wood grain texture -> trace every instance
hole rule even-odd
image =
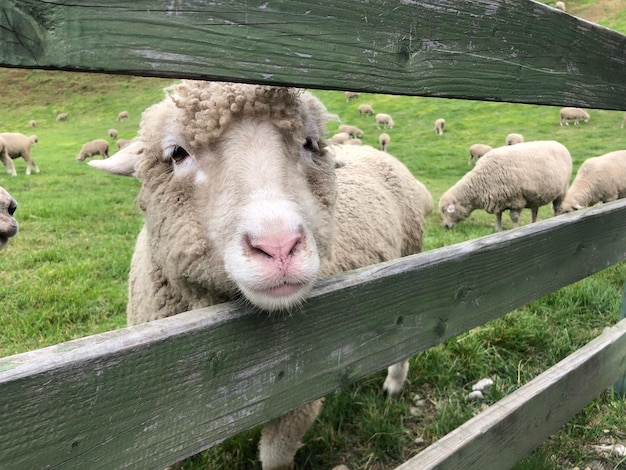
[[[219,1],[143,0],[75,1],[5,0],[0,4],[0,65],[105,72],[170,77],[189,77],[385,93],[617,109],[626,109],[626,36],[531,0],[431,0],[419,1],[357,0],[324,0],[313,2],[294,0],[225,0]]]
[[[574,414],[596,398],[618,376],[626,371],[626,319],[622,321],[533,380],[491,406],[394,470],[499,470],[513,467],[570,419]]]
[[[278,415],[302,403],[321,396],[514,309],[559,288],[626,259],[626,199],[496,234],[359,270],[321,282],[308,302],[288,316],[246,311],[224,304],[15,356],[0,359],[0,461],[8,468],[36,468],[51,467],[100,469],[125,468],[160,468]]]

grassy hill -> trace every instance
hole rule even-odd
[[[108,176],[74,160],[83,142],[98,138],[108,139],[114,152],[116,143],[106,135],[109,128],[117,128],[120,137],[131,138],[136,134],[142,110],[163,97],[162,89],[173,80],[94,74],[76,74],[34,70],[0,69],[5,113],[0,114],[0,130],[37,134],[39,141],[32,153],[42,173],[26,177],[24,160],[16,160],[17,178],[0,171],[0,182],[19,202],[20,233],[0,255],[0,321],[3,326],[0,338],[0,357],[124,326],[127,274],[135,238],[143,221],[133,199],[140,184],[133,179]],[[481,410],[481,404],[467,404],[465,394],[474,381],[488,376],[497,382],[484,404],[491,404],[585,344],[617,319],[626,270],[623,264],[604,271],[414,358],[406,392],[398,401],[386,400],[379,392],[384,375],[380,374],[327,397],[325,408],[298,457],[299,468],[327,469],[344,461],[352,469],[388,469],[421,449],[415,439],[436,440]],[[557,139],[571,151],[575,171],[586,158],[626,147],[626,129],[619,128],[625,113],[590,109],[591,122],[565,127],[559,126],[558,107],[364,94],[354,101],[346,102],[343,92],[315,91],[343,123],[354,124],[364,130],[363,143],[377,146],[378,131],[372,118],[358,116],[357,104],[370,103],[376,111],[392,114],[395,122],[389,152],[401,159],[430,190],[435,200],[468,171],[468,146],[477,142],[500,146],[509,132],[522,133],[526,140]],[[624,461],[597,456],[591,445],[626,441],[626,403],[607,391],[518,467],[532,469],[583,468],[593,460],[601,460],[617,469]],[[257,430],[240,435],[184,464],[186,469],[255,469]],[[437,211],[427,218],[425,250],[432,249],[493,233],[495,217],[478,210],[453,230],[444,229]],[[626,32],[626,5],[619,1],[567,1],[568,11]],[[440,137],[433,132],[434,121],[441,116],[447,120],[446,132]],[[118,123],[115,118],[120,110],[129,110],[130,119]],[[67,122],[54,121],[59,112],[68,112]],[[551,216],[549,207],[540,210],[540,220]],[[529,223],[529,211],[524,211],[521,224]],[[27,125],[32,118],[38,122],[34,130]],[[512,226],[505,214],[504,229]],[[339,123],[334,123],[329,132],[334,133]]]

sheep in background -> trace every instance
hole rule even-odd
[[[18,231],[18,223],[13,216],[17,208],[17,203],[5,189],[0,186],[0,250],[4,249],[10,238],[16,235]]]
[[[439,135],[443,135],[445,126],[445,119],[441,118],[439,118],[435,120],[434,132]]]
[[[470,155],[468,159],[468,165],[475,162],[492,149],[492,147],[484,144],[477,143],[469,146],[469,153]]]
[[[385,133],[381,133],[379,136],[379,149],[386,152],[391,139],[389,134]]]
[[[6,157],[3,157],[3,162],[6,166],[7,172],[13,176],[17,175],[16,169],[12,160],[22,157],[27,162],[26,175],[30,175],[32,171],[39,174],[40,170],[31,156],[31,148],[33,144],[38,142],[37,136],[27,136],[21,133],[0,133],[0,137],[3,141],[6,154]]]
[[[29,123],[29,127],[34,128],[36,127],[36,121],[34,120],[30,120]]]
[[[119,112],[116,119],[118,122],[129,118],[129,114],[128,111],[122,111],[120,112]]]
[[[362,116],[367,115],[371,116],[374,114],[374,110],[370,104],[362,104],[358,106],[359,115]]]
[[[350,139],[350,135],[346,132],[340,132],[334,135],[328,140],[333,143],[342,144],[346,141]]]
[[[340,125],[338,129],[339,133],[347,133],[350,137],[351,138],[359,138],[363,136],[363,131],[359,128],[355,126],[351,125]]]
[[[383,113],[379,113],[377,114],[376,115],[376,119],[377,129],[380,129],[382,125],[384,129],[392,129],[394,124],[392,117],[388,114]]]
[[[108,130],[108,134],[109,138],[114,139],[116,139],[118,134],[118,132],[116,129],[112,128]]]
[[[129,278],[128,324],[136,324],[227,301],[243,298],[260,309],[274,311],[294,309],[308,294],[314,282],[321,277],[421,251],[424,225],[423,188],[400,161],[368,146],[325,145],[322,139],[330,116],[321,102],[309,92],[288,88],[186,80],[170,88],[167,98],[143,112],[140,136],[110,159],[90,161],[89,165],[117,174],[136,175],[142,183],[137,200],[145,215],[145,225],[138,237]],[[302,437],[318,415],[321,399],[298,407],[263,426],[259,453],[264,469],[291,468]],[[409,362],[405,361],[391,367],[384,387],[391,396],[401,392]]]
[[[505,138],[505,145],[513,145],[517,144],[522,143],[524,142],[524,138],[522,134],[516,133],[509,133]]]
[[[349,139],[343,142],[344,145],[362,145],[362,141],[360,139],[356,138],[354,139]]]
[[[572,107],[565,107],[560,110],[560,123],[561,127],[565,122],[565,125],[569,126],[569,121],[574,120],[574,125],[578,125],[580,120],[587,122],[590,120],[590,116],[587,111],[580,108]]]
[[[101,139],[97,139],[83,144],[79,152],[76,157],[76,161],[83,161],[87,158],[92,157],[96,155],[100,155],[104,159],[109,157],[109,144],[107,140]]]
[[[360,96],[360,92],[345,91],[345,94],[346,102],[348,102],[351,100],[358,98]]]
[[[564,12],[566,11],[565,5],[563,1],[557,1],[555,5],[555,8],[559,9]]]
[[[59,122],[63,122],[67,120],[68,118],[68,113],[61,113],[56,116],[56,121]]]
[[[116,142],[118,149],[119,150],[120,150],[129,144],[131,141],[127,139],[120,139]]]
[[[569,151],[561,144],[555,141],[534,141],[508,146],[503,146],[492,150],[479,159],[474,168],[440,197],[439,206],[445,227],[449,228],[468,217],[474,209],[482,209],[491,214],[496,214],[496,231],[502,230],[502,212],[508,209],[513,226],[517,227],[521,211],[525,208],[531,208],[532,222],[536,222],[539,207],[552,203],[554,214],[558,213],[568,188],[572,167],[572,161]]]
[[[570,212],[594,205],[600,202],[606,203],[626,197],[626,150],[619,150],[596,157],[586,159],[581,165],[565,197],[560,209],[560,213]]]

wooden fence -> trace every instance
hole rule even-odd
[[[299,316],[268,319],[225,304],[0,359],[0,460],[2,468],[159,468],[207,448],[312,399],[317,398],[605,268],[626,259],[626,201],[622,200],[519,228],[351,272],[320,282]],[[0,65],[175,77],[190,77],[377,92],[626,110],[626,36],[531,1],[513,0],[341,1],[206,1],[154,0],[91,2],[5,0],[0,6]],[[583,348],[401,466],[405,469],[507,468],[514,464],[626,372],[626,321],[621,321]],[[577,394],[566,394],[575,380]],[[505,445],[507,453],[491,451]]]

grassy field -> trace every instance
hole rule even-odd
[[[132,138],[136,133],[142,110],[162,97],[162,88],[173,80],[0,69],[5,113],[0,116],[0,130],[36,134],[39,140],[32,153],[42,172],[26,177],[24,160],[16,160],[17,178],[0,172],[0,182],[18,201],[19,234],[0,255],[0,357],[124,326],[128,266],[135,238],[141,225],[141,215],[133,200],[139,185],[136,180],[103,174],[74,159],[84,141],[107,137],[108,128],[118,128],[119,137]],[[422,442],[431,443],[577,349],[617,321],[626,267],[621,263],[413,358],[408,386],[400,400],[387,400],[380,392],[383,372],[331,395],[296,459],[300,469],[328,469],[343,462],[351,469],[389,469],[421,450]],[[389,152],[401,159],[429,189],[436,200],[469,169],[467,147],[477,142],[500,146],[509,132],[522,133],[526,140],[557,139],[571,151],[575,171],[586,158],[626,147],[626,129],[620,128],[624,112],[590,110],[591,122],[562,128],[558,122],[558,107],[363,94],[347,104],[342,92],[317,91],[330,110],[344,121],[364,129],[363,143],[377,145],[378,133],[373,118],[358,117],[357,104],[370,103],[376,111],[393,114],[395,122]],[[568,469],[601,463],[607,468],[626,468],[624,458],[599,456],[591,447],[597,444],[626,443],[626,402],[607,391],[520,464],[518,469]],[[185,463],[185,468],[230,470],[260,468],[255,458],[258,429],[240,435]],[[493,233],[495,217],[478,210],[453,230],[445,230],[436,211],[427,218],[425,251]],[[626,32],[626,6],[618,8],[619,2],[582,0],[567,2],[569,11]],[[487,376],[496,382],[483,403],[467,403],[465,396],[473,383]],[[447,120],[446,132],[440,137],[433,132],[434,120],[440,116]],[[130,119],[118,123],[115,118],[120,110],[129,110]],[[70,114],[66,122],[54,121],[60,111]],[[549,207],[540,210],[540,220],[552,216]],[[521,224],[529,223],[529,211],[524,211]],[[502,222],[506,230],[512,226],[506,214]],[[35,130],[27,126],[30,119],[38,121]]]

